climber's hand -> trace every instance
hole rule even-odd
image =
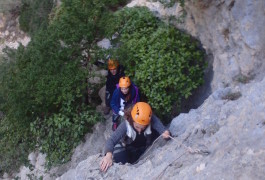
[[[112,153],[108,152],[104,158],[102,160],[100,164],[101,171],[106,172],[109,167],[112,166],[113,161],[112,158]]]
[[[163,134],[162,132],[162,137],[165,139],[169,139],[170,137],[170,133],[167,129],[166,132],[165,130]]]

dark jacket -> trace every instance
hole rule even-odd
[[[120,142],[120,140],[124,139],[127,137],[128,139],[127,133],[127,128],[126,123],[124,120],[118,127],[107,141],[105,147],[105,153],[109,152],[113,153],[114,147],[116,144]],[[151,123],[151,129],[157,130],[156,131],[160,134],[162,134],[166,129],[157,116],[153,115],[152,114]],[[137,144],[134,144],[133,143],[135,142],[131,139],[129,139],[129,141],[127,139],[127,142],[130,142],[130,144],[127,144],[127,145],[133,144],[134,145],[132,146],[137,146]],[[144,137],[147,138],[147,137],[148,136]]]
[[[109,94],[112,95],[113,95],[113,93],[116,88],[116,84],[120,83],[119,82],[119,79],[124,76],[125,76],[124,71],[124,67],[121,65],[119,65],[117,71],[116,75],[112,75],[109,69],[108,72],[106,84],[106,92],[107,90]]]
[[[135,103],[140,101],[139,92],[138,88],[132,83],[130,87],[130,91],[129,92],[131,95],[129,100],[127,101],[125,101],[125,95],[122,93],[120,88],[117,88],[114,92],[111,100],[110,105],[114,113],[117,114],[119,113],[121,107],[123,106],[125,109],[128,105],[132,104],[136,104]]]

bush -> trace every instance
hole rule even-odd
[[[103,37],[107,30],[105,24],[112,15],[112,8],[117,8],[120,3],[124,3],[124,0],[116,0],[115,2],[107,0],[90,1],[76,0],[64,0],[59,8],[55,10],[47,27],[42,26],[36,30],[29,23],[29,31],[34,31],[34,35],[27,47],[20,46],[16,51],[7,51],[8,58],[1,67],[0,85],[0,99],[2,98],[0,111],[3,111],[5,115],[5,128],[1,130],[3,137],[0,138],[0,145],[5,147],[0,147],[2,155],[10,153],[7,160],[1,159],[5,157],[0,155],[0,162],[7,162],[0,168],[5,170],[12,166],[11,162],[16,161],[20,155],[24,160],[27,159],[28,152],[36,145],[41,146],[42,152],[47,154],[50,166],[69,160],[71,150],[76,146],[80,139],[99,118],[92,103],[90,104],[85,104],[84,99],[89,96],[88,91],[92,91],[97,87],[87,81],[87,79],[96,76],[92,69],[96,50],[96,42]],[[33,7],[38,4],[42,7],[46,7],[45,3],[49,3],[52,1],[32,1],[28,0],[22,2],[29,2],[29,9],[31,13],[27,15],[32,17],[37,11]],[[24,147],[23,151],[15,151],[15,147]],[[39,23],[46,21],[46,14],[44,19],[38,19]],[[25,19],[31,21],[35,27],[36,23],[25,17]],[[42,11],[39,11],[41,17],[44,17]],[[6,152],[13,147],[14,151]]]
[[[118,38],[113,42],[118,42],[116,46],[113,50],[117,57],[127,65],[126,71],[127,75],[131,76],[140,89],[147,98],[152,107],[160,112],[168,113],[172,110],[172,106],[175,102],[179,107],[182,97],[188,98],[191,94],[192,90],[195,89],[203,83],[203,73],[206,63],[204,60],[204,51],[200,50],[198,41],[183,32],[165,24],[160,21],[146,8],[138,8],[125,9],[117,13],[113,33],[118,31]]]
[[[96,87],[89,83],[87,79],[94,76],[92,66],[97,57],[99,51],[96,42],[107,35],[112,37],[113,33],[117,33],[117,38],[111,40],[119,48],[113,49],[113,57],[117,56],[127,67],[127,74],[132,77],[146,97],[153,108],[161,112],[170,112],[172,106],[176,101],[179,105],[181,97],[188,97],[192,91],[202,83],[203,71],[205,64],[203,60],[203,51],[199,51],[199,43],[191,37],[176,29],[161,22],[150,12],[145,8],[124,9],[113,15],[113,9],[118,9],[120,4],[124,4],[124,0],[117,1],[101,0],[86,1],[80,0],[64,0],[59,8],[55,10],[47,27],[38,29],[27,47],[20,46],[17,51],[7,51],[8,59],[1,65],[0,88],[1,110],[5,115],[0,131],[1,135],[0,142],[1,154],[6,155],[8,159],[0,155],[1,169],[6,170],[11,169],[26,161],[28,153],[35,145],[40,146],[42,152],[47,154],[49,166],[65,162],[70,158],[71,151],[89,129],[99,118],[91,104],[84,105],[84,96],[88,96],[87,90],[93,91]],[[10,163],[15,162],[14,166]]]
[[[21,3],[21,10],[19,19],[20,29],[31,34],[32,34],[40,29],[40,27],[47,27],[48,25],[48,16],[50,13],[53,7],[53,0],[22,0]]]
[[[73,112],[71,103],[66,103],[63,107],[59,113],[43,119],[43,120],[39,118],[30,125],[34,137],[37,137],[37,145],[41,147],[41,151],[47,155],[47,167],[49,168],[53,165],[61,164],[70,160],[72,153],[72,149],[75,148],[83,137],[94,124],[100,120],[100,115],[95,113],[93,109],[90,109],[86,107],[82,107],[82,109],[77,109]]]
[[[33,148],[30,143],[32,141],[31,136],[32,135],[27,129],[23,129],[23,128],[18,126],[21,124],[11,124],[6,117],[2,119],[0,119],[0,153],[1,151],[0,158],[0,175],[1,175],[5,172],[10,173],[15,171],[18,170],[21,165],[27,165],[29,164],[28,159],[28,155]]]

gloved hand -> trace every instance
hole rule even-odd
[[[124,112],[123,111],[119,111],[119,113],[117,113],[121,116],[124,116]]]

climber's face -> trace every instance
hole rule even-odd
[[[117,69],[110,69],[110,71],[112,75],[116,75],[117,71]]]
[[[135,129],[139,134],[146,129],[147,126],[146,125],[142,125],[135,122],[133,122],[133,125]]]
[[[130,88],[125,88],[121,87],[121,92],[126,95],[127,93],[128,95],[129,89]]]

